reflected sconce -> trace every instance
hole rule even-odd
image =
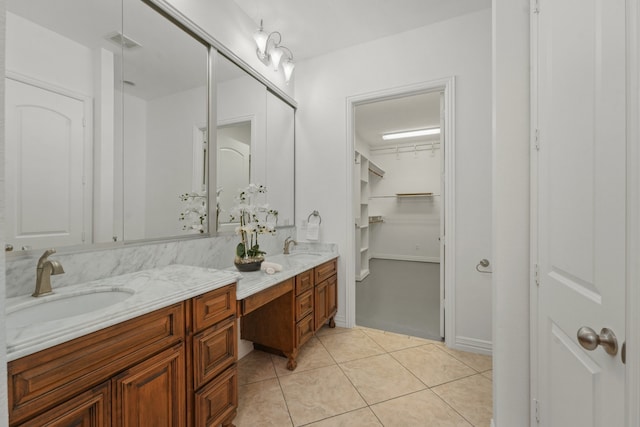
[[[295,65],[293,61],[293,55],[291,50],[281,44],[282,38],[281,34],[276,31],[270,33],[266,33],[263,28],[263,21],[261,20],[259,29],[254,33],[254,37],[257,47],[256,52],[257,56],[265,65],[270,66],[276,71],[282,68],[287,85],[292,75]]]

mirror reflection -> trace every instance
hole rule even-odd
[[[218,125],[217,130],[217,191],[218,231],[233,231],[238,224],[230,218],[229,211],[237,202],[234,198],[239,194],[239,190],[247,187],[250,182],[268,187],[265,199],[270,209],[278,210],[278,226],[294,225],[294,108],[269,91],[265,86],[246,73],[222,55],[216,57],[216,88]]]
[[[124,34],[140,47],[127,42],[123,48],[123,88],[124,94],[122,114],[123,130],[123,199],[124,237],[126,241],[162,238],[185,234],[201,234],[207,232],[207,187],[206,164],[208,147],[207,118],[207,61],[208,55],[206,46],[140,1],[130,0],[124,2]]]
[[[90,244],[102,242],[166,237],[206,231],[206,221],[201,229],[185,228],[185,219],[180,219],[185,207],[179,196],[188,193],[206,196],[206,169],[201,152],[206,145],[207,97],[207,48],[141,1],[77,0],[7,0],[6,82],[6,240],[15,250]]]

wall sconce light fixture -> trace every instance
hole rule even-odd
[[[281,44],[282,38],[281,34],[276,31],[270,33],[266,33],[263,28],[263,21],[261,20],[259,29],[254,34],[254,39],[257,45],[256,53],[258,58],[267,66],[271,65],[276,72],[282,67],[284,74],[286,83],[288,84],[292,75],[295,65],[293,61],[293,55],[291,50]]]

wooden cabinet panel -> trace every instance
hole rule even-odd
[[[207,293],[193,298],[193,322],[195,331],[199,331],[210,326],[235,314],[236,308],[236,300],[235,295],[236,285],[233,284]]]
[[[296,295],[299,295],[304,292],[313,288],[314,284],[314,270],[312,269],[299,274],[295,277],[295,285]]]
[[[313,335],[315,330],[314,327],[314,317],[312,313],[311,313],[296,324],[296,346],[298,348],[308,341]]]
[[[20,425],[22,427],[111,427],[111,394],[110,381],[104,383],[63,403],[33,419]]]
[[[239,314],[244,315],[248,314],[267,305],[267,304],[292,291],[294,286],[294,278],[290,278],[278,284],[268,288],[258,293],[241,300]]]
[[[315,326],[315,330],[319,330],[323,326],[327,319],[327,282],[323,281],[315,286],[315,303],[314,312]]]
[[[196,393],[195,425],[198,427],[209,426],[216,426],[226,420],[232,419],[235,415],[238,403],[237,384],[237,366],[233,365],[204,387],[200,391]]]
[[[10,424],[15,425],[69,399],[93,386],[105,381],[115,374],[182,340],[185,332],[183,303],[180,303],[139,317],[19,359],[8,363],[9,412]]]
[[[113,425],[125,427],[178,427],[186,425],[185,393],[185,372],[184,347],[181,343],[137,365],[117,376],[113,380]]]
[[[327,291],[326,295],[327,305],[327,314],[326,312],[327,317],[333,317],[337,312],[337,276],[331,276],[327,281]]]
[[[197,389],[209,381],[237,360],[237,330],[235,316],[221,323],[198,334],[193,337],[193,359],[194,381],[194,388]]]
[[[296,297],[296,303],[295,312],[296,316],[295,320],[299,321],[309,314],[313,313],[314,305],[314,296],[313,289],[309,289],[309,290],[300,295]]]
[[[333,259],[314,268],[315,276],[315,284],[317,285],[323,281],[327,279],[333,275],[337,274],[337,259]]]

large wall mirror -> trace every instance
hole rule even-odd
[[[251,181],[268,185],[268,202],[279,211],[279,226],[294,225],[293,163],[294,147],[294,109],[246,72],[222,55],[210,62],[208,45],[168,19],[142,0],[7,0],[5,136],[6,202],[5,213],[6,241],[15,250],[74,246],[87,247],[100,243],[201,236],[235,228],[225,223],[225,209],[240,188]],[[216,134],[210,135],[208,106],[215,102],[218,111]],[[210,224],[208,203],[216,203],[221,213],[216,224]],[[209,71],[214,72],[216,89],[208,89]],[[218,165],[209,165],[208,159],[216,157]],[[218,100],[210,101],[211,92],[217,93]],[[208,184],[217,182],[216,189],[209,190]],[[209,143],[220,139],[220,148]],[[214,71],[209,68],[209,62],[216,63]]]
[[[276,96],[264,85],[249,75],[223,55],[219,54],[216,60],[217,135],[217,186],[218,220],[217,229],[222,232],[234,230],[237,225],[230,217],[229,211],[237,202],[238,191],[251,183],[265,185],[267,189],[265,200],[269,207],[278,211],[278,226],[290,226],[294,224],[294,108]]]

